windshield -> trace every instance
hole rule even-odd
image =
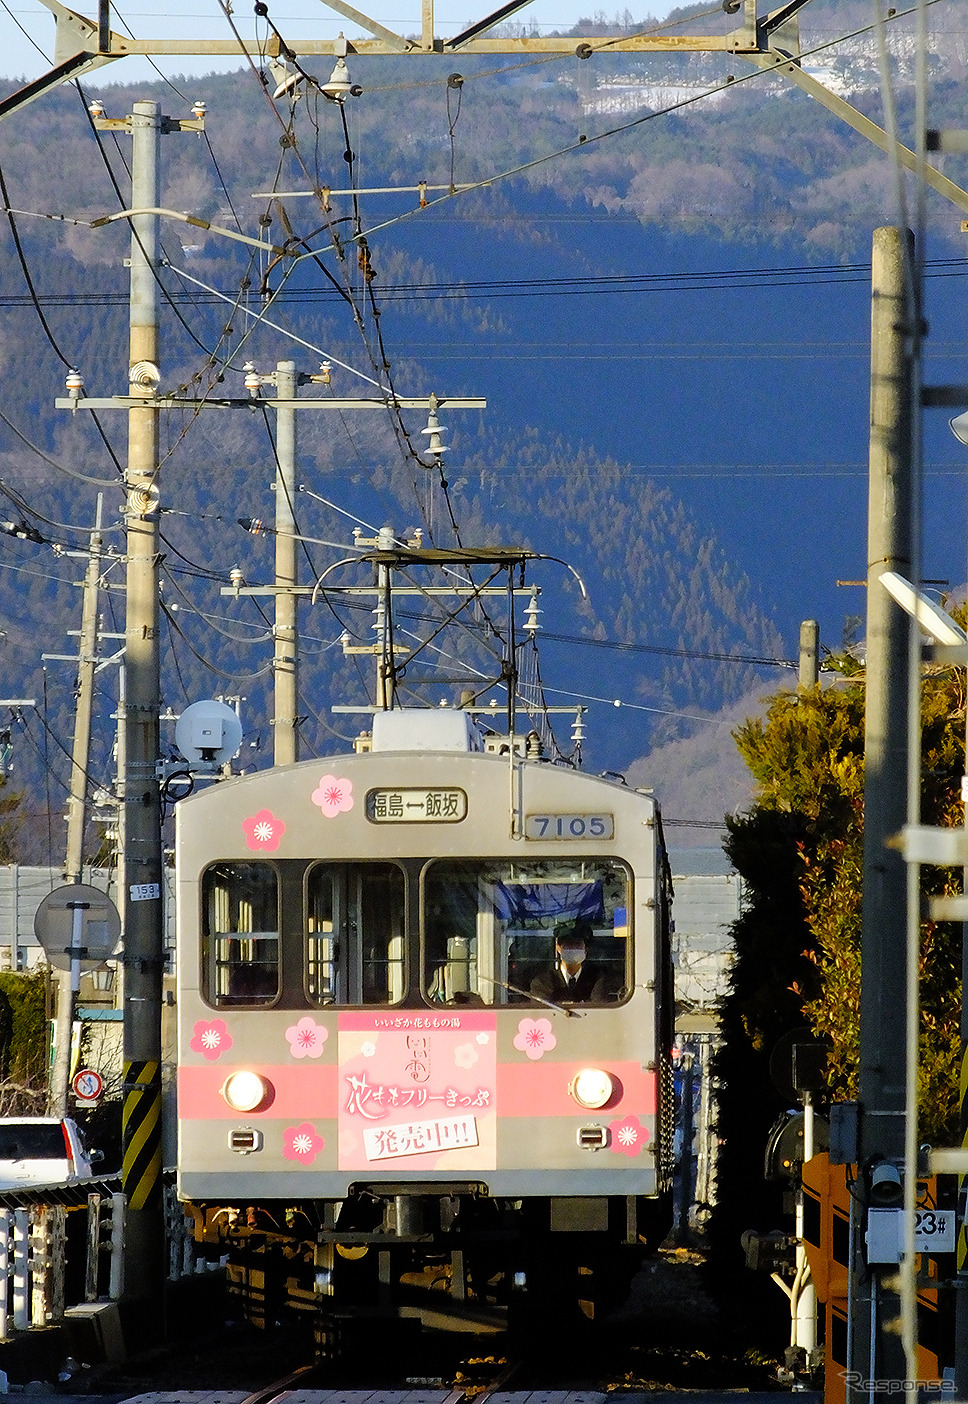
[[[629,929],[630,875],[622,863],[595,857],[568,861],[452,860],[431,863],[425,872],[423,890],[424,990],[432,1001],[450,1004],[497,1004],[529,1000],[571,1003],[609,1003],[626,996],[631,982],[631,942]],[[560,979],[562,948],[571,953],[572,982]]]
[[[63,1160],[69,1158],[69,1152],[63,1127],[59,1123],[45,1124],[26,1124],[0,1126],[0,1161],[21,1160]]]

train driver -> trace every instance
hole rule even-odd
[[[586,959],[593,935],[590,923],[581,918],[557,923],[555,930],[555,964],[537,975],[530,983],[530,994],[557,1004],[614,999],[617,993],[615,982],[605,968]]]

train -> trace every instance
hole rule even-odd
[[[658,804],[653,794],[546,759],[534,737],[484,732],[469,711],[453,706],[379,710],[350,752],[227,779],[179,803],[176,828],[178,1188],[206,1253],[221,1255],[253,1321],[275,1319],[286,1303],[312,1312],[324,1324],[370,1311],[458,1329],[490,1330],[552,1310],[600,1319],[619,1300],[641,1258],[669,1229],[673,1167],[673,989],[670,950],[671,881]],[[587,978],[580,993],[554,992],[547,979],[569,931]]]

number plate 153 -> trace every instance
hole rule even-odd
[[[614,823],[612,814],[531,814],[525,818],[525,839],[542,840],[572,840],[611,839],[614,835]]]

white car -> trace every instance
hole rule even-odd
[[[71,1118],[45,1117],[0,1117],[0,1193],[29,1187],[71,1184],[92,1177],[94,1164],[101,1159],[100,1152],[87,1152],[79,1127]]]

